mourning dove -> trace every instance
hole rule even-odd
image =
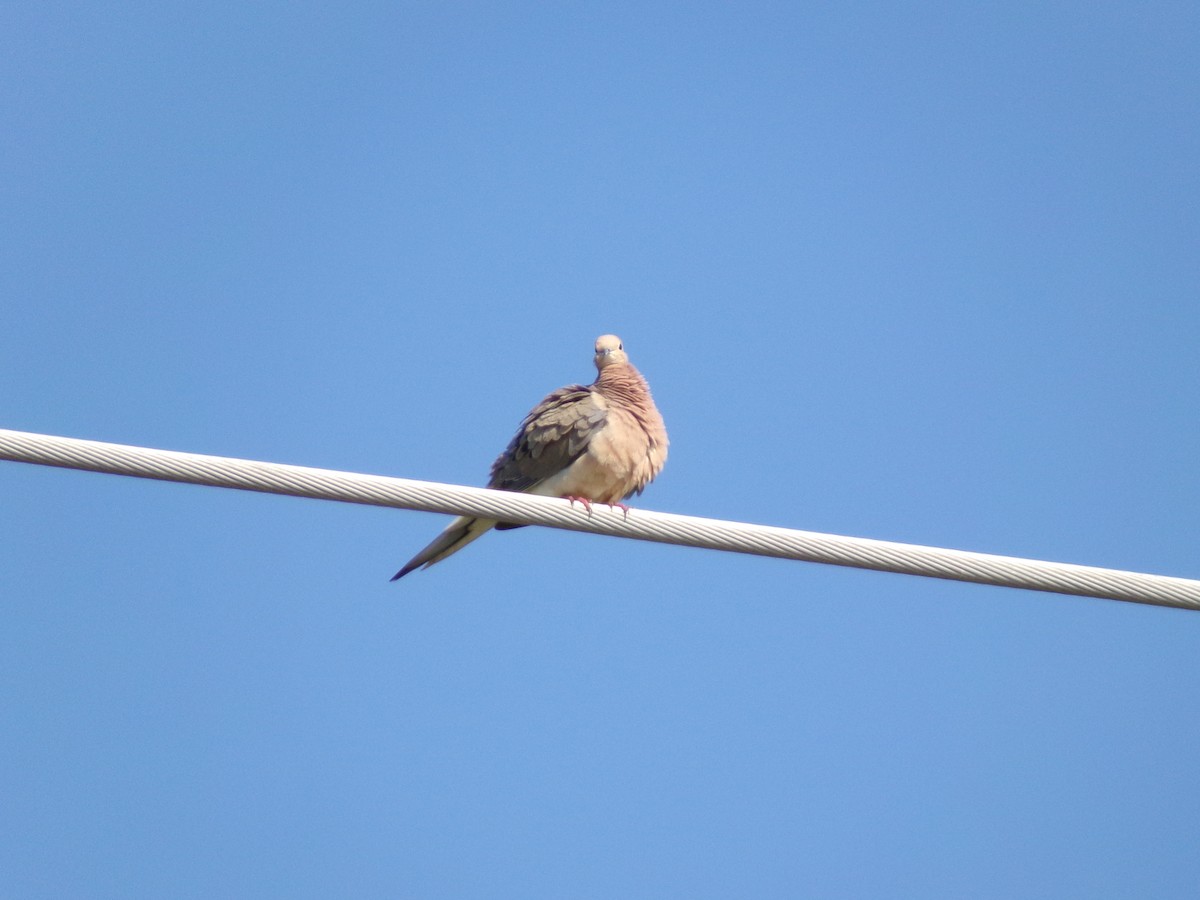
[[[599,373],[592,385],[570,385],[552,392],[527,414],[513,439],[492,465],[488,488],[579,500],[590,510],[591,501],[613,505],[645,488],[661,470],[667,458],[668,436],[645,379],[630,363],[618,336],[604,335],[596,340],[594,362]],[[417,568],[440,562],[494,527],[503,530],[520,527],[495,520],[463,516],[454,520],[437,538],[407,563],[393,578],[393,582]]]

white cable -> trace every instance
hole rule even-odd
[[[189,483],[488,518],[661,542],[995,585],[1200,610],[1200,581],[1178,578],[833,535],[634,509],[627,515],[597,503],[590,512],[565,500],[462,486],[129,446],[0,429],[0,459]]]

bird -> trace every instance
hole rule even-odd
[[[667,458],[669,442],[664,422],[653,400],[645,377],[631,364],[620,338],[608,333],[596,339],[594,361],[598,376],[590,385],[572,384],[551,392],[525,416],[511,441],[491,466],[488,488],[562,498],[581,503],[590,512],[592,502],[629,509],[621,501],[641,492],[661,471]],[[463,516],[456,519],[391,578],[392,582],[419,568],[426,568],[452,555],[491,529],[506,530],[522,526],[479,517]]]

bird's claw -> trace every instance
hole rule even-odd
[[[592,515],[592,509],[591,500],[581,496],[568,496],[563,499],[567,499],[572,507],[577,502],[581,503],[585,509],[589,517]]]
[[[592,513],[592,501],[588,498],[580,496],[569,495],[562,498],[568,500],[572,507],[577,501],[584,507],[590,517]],[[620,509],[627,521],[630,508],[628,505],[620,502],[606,504],[612,510]]]

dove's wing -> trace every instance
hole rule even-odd
[[[536,492],[549,479],[564,472],[583,454],[593,434],[604,425],[605,415],[602,398],[596,397],[588,386],[573,385],[558,390],[549,395],[528,414],[509,445],[493,464],[489,487],[503,490]],[[498,524],[495,520],[459,517],[392,577],[393,581],[420,567],[427,567],[451,555]]]
[[[493,463],[488,486],[497,489],[541,493],[536,489],[564,472],[583,455],[592,439],[607,423],[607,402],[589,386],[572,385],[552,392],[527,415],[507,448]]]

